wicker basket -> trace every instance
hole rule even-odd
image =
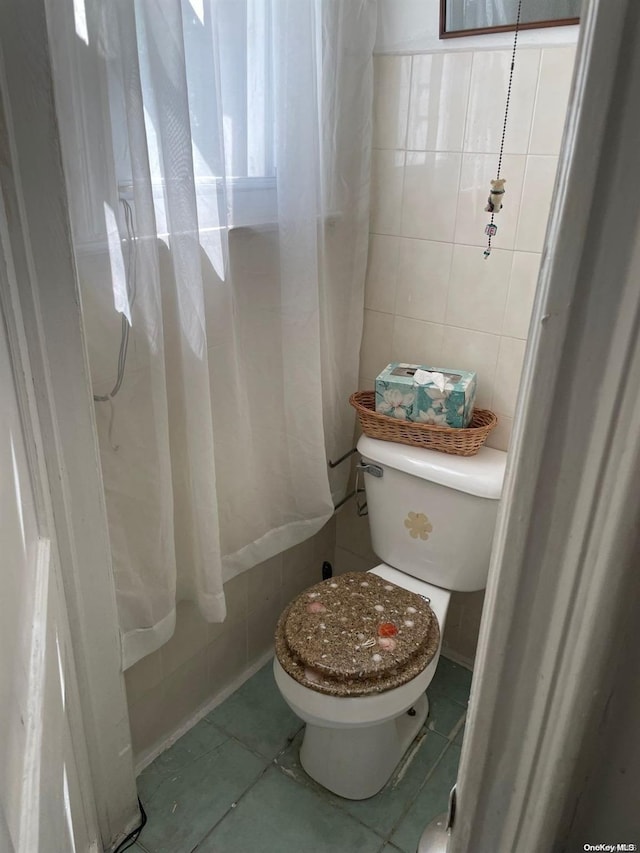
[[[372,390],[352,393],[349,403],[356,409],[363,432],[373,438],[441,451],[450,454],[465,456],[475,455],[486,440],[490,432],[498,422],[497,416],[489,410],[475,409],[470,426],[466,428],[455,428],[410,422],[393,418],[375,411],[375,394]]]

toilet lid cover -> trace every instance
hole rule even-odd
[[[289,606],[283,633],[290,652],[302,663],[321,676],[352,681],[356,679],[382,679],[400,671],[419,659],[423,669],[436,651],[439,635],[437,620],[426,599],[370,573],[348,573],[317,584],[301,593]],[[436,645],[431,652],[436,636]]]

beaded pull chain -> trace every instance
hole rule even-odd
[[[485,260],[489,258],[491,251],[491,242],[498,230],[494,220],[495,214],[499,212],[502,206],[501,198],[504,193],[504,180],[501,184],[501,171],[505,138],[506,133],[516,54],[517,43],[519,31],[522,0],[518,1],[517,18],[515,28],[511,62],[504,118],[497,170],[496,178],[492,185],[487,206],[485,210],[491,213],[491,219],[484,229],[487,236],[487,246],[483,254]]]

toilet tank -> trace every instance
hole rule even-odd
[[[385,563],[412,576],[452,591],[473,591],[485,588],[499,499],[501,494],[507,453],[484,447],[473,457],[461,457],[362,436],[357,444],[364,467],[360,482],[364,479],[373,550]]]

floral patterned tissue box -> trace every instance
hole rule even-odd
[[[394,418],[416,422],[460,428],[468,426],[472,419],[477,382],[475,372],[400,363],[391,363],[376,378],[375,389],[376,411]]]

